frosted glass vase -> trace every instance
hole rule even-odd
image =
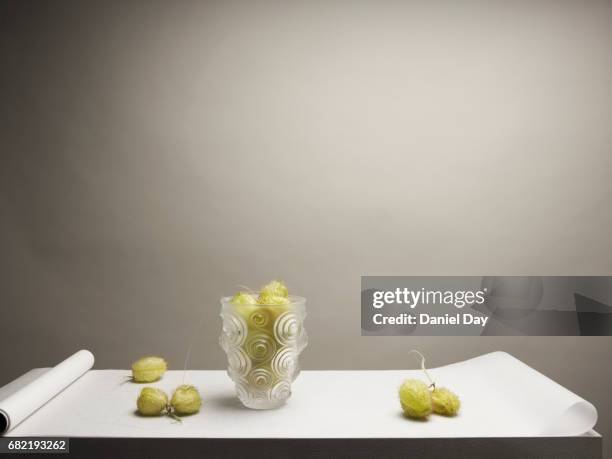
[[[290,296],[290,304],[282,305],[236,305],[231,302],[231,297],[222,298],[221,316],[224,323],[219,343],[228,356],[228,374],[235,384],[237,396],[245,407],[256,409],[271,409],[281,407],[291,395],[291,385],[299,373],[299,354],[306,347],[308,340],[303,324],[306,315],[305,298]]]

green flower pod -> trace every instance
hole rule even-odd
[[[433,406],[433,410],[435,413],[447,416],[453,416],[457,414],[461,405],[459,397],[451,391],[445,388],[435,388],[431,394]]]
[[[145,416],[159,416],[167,412],[168,401],[168,397],[162,390],[152,387],[146,387],[142,389],[137,400],[137,406],[139,413]]]
[[[253,295],[249,293],[245,292],[238,292],[232,297],[231,302],[235,305],[253,305],[257,304],[257,301]]]
[[[198,413],[202,403],[198,390],[193,385],[180,385],[175,391],[170,402],[174,412],[178,415],[188,415]]]
[[[282,281],[273,280],[261,288],[260,295],[268,296],[273,297],[281,297],[288,298],[289,296],[288,288],[286,286]]]
[[[135,382],[144,383],[148,383],[156,381],[161,378],[167,369],[167,363],[162,357],[149,356],[151,357],[145,357],[138,360],[132,364],[132,377]]]
[[[405,415],[412,418],[422,419],[427,417],[433,410],[431,394],[427,385],[423,381],[412,379],[408,379],[400,386],[399,395],[400,403]]]

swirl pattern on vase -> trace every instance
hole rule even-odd
[[[271,398],[275,400],[285,400],[289,398],[291,394],[291,386],[287,381],[281,380],[271,389],[270,394]]]
[[[222,346],[227,353],[229,349],[241,346],[244,342],[248,333],[248,328],[244,319],[236,314],[231,312],[222,314],[223,320],[223,329],[221,339]]]
[[[227,355],[228,359],[228,371],[236,375],[246,377],[249,373],[251,369],[251,361],[242,348],[236,347],[229,350]]]
[[[256,310],[250,315],[249,319],[249,323],[252,323],[256,327],[261,328],[266,327],[270,320],[270,315],[267,311],[263,310]],[[262,309],[264,308],[259,308]]]
[[[272,336],[268,334],[260,332],[261,333],[249,333],[245,342],[244,347],[247,354],[252,360],[257,361],[269,360],[274,355],[276,348],[276,343]]]
[[[287,311],[279,316],[276,320],[274,326],[274,334],[277,341],[283,345],[292,344],[296,339],[300,332],[300,326],[297,315],[291,311]]]
[[[297,354],[296,350],[290,347],[283,347],[277,351],[272,360],[271,365],[272,371],[280,376],[288,378],[292,378],[296,365],[296,360]]]
[[[267,389],[271,387],[274,380],[274,374],[270,370],[263,368],[257,368],[252,370],[248,376],[248,380],[251,385],[259,389]]]

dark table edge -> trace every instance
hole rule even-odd
[[[196,458],[246,458],[250,459],[287,458],[308,459],[331,458],[360,458],[459,459],[602,459],[602,436],[581,436],[576,437],[430,438],[241,438],[133,438],[73,437],[69,439],[70,450],[67,457],[102,458]],[[19,457],[34,456],[33,454],[20,454]]]

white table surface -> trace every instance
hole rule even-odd
[[[149,418],[138,416],[135,411],[135,402],[138,394],[145,385],[126,382],[127,370],[91,370],[10,432],[8,436],[126,437],[203,438],[370,438],[505,437],[505,422],[516,422],[516,419],[504,419],[504,407],[491,407],[479,390],[460,389],[463,403],[461,414],[453,418],[431,415],[428,421],[415,421],[403,418],[397,398],[397,389],[404,379],[416,374],[410,371],[303,371],[294,383],[292,396],[286,405],[276,410],[263,411],[244,408],[234,395],[233,383],[224,371],[188,371],[185,376],[182,371],[168,371],[160,382],[150,384],[170,392],[184,381],[195,385],[201,393],[204,402],[200,413],[186,417],[181,424],[167,417]],[[35,369],[0,389],[0,400],[40,374],[46,369]],[[595,431],[589,431],[585,436],[599,436]]]

